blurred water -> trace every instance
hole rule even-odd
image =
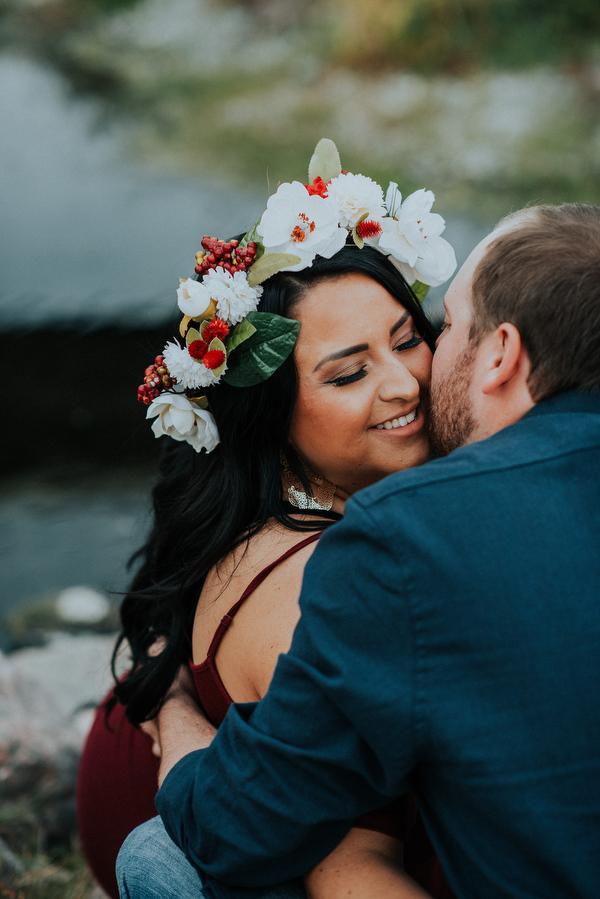
[[[14,479],[10,485],[5,482],[0,490],[0,618],[29,600],[52,594],[69,586],[82,584],[119,594],[126,586],[130,577],[125,564],[144,539],[149,525],[150,493],[150,477],[137,475],[135,471],[66,470],[57,473],[36,472]]]
[[[0,329],[65,325],[78,321],[91,325],[120,324],[147,327],[173,315],[174,291],[180,276],[188,277],[203,233],[229,235],[250,226],[263,209],[267,192],[233,190],[209,177],[160,176],[124,158],[129,127],[101,122],[98,102],[72,98],[62,76],[27,59],[6,55],[0,57],[0,242],[3,251],[0,269]]]

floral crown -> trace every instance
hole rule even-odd
[[[372,246],[390,258],[421,302],[430,287],[446,282],[456,268],[454,249],[440,236],[446,226],[443,217],[430,211],[435,198],[432,192],[421,188],[403,200],[397,184],[391,181],[384,199],[382,188],[370,178],[343,171],[335,143],[323,138],[318,144],[309,164],[309,183],[282,183],[270,198],[261,217],[242,239],[225,241],[204,235],[194,271],[203,278],[182,280],[177,291],[178,306],[183,315],[179,331],[184,344],[169,342],[145,373],[144,383],[138,388],[138,400],[149,406],[146,417],[155,419],[152,426],[155,436],[167,435],[190,444],[197,451],[211,452],[219,442],[218,430],[202,390],[222,382],[241,388],[265,381],[292,353],[300,323],[277,315],[257,311],[264,281],[280,271],[298,272],[311,266],[317,254],[329,259],[351,239],[357,247]]]

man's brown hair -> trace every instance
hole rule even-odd
[[[560,206],[540,206],[520,211],[504,219],[498,227],[499,235],[489,246],[473,277],[473,315],[470,338],[475,345],[488,333],[503,322],[510,322],[518,329],[531,364],[528,387],[533,400],[537,401],[568,389],[592,390],[600,388],[600,208],[581,204],[567,204]]]

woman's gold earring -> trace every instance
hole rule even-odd
[[[332,507],[336,487],[324,477],[317,474],[309,468],[305,466],[307,476],[314,488],[314,496],[308,496],[297,477],[291,470],[285,456],[281,452],[282,477],[283,485],[286,490],[288,500],[292,506],[301,510],[312,510],[329,511]]]

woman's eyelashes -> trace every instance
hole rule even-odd
[[[412,331],[410,337],[399,344],[394,348],[397,351],[401,351],[411,349],[419,345],[423,342],[423,338],[416,333],[418,332]]]
[[[366,367],[363,367],[355,372],[330,380],[324,383],[335,385],[333,386],[343,386],[359,380],[366,376]]]
[[[324,382],[339,387],[353,383],[367,376],[367,366],[362,366],[359,370],[346,375],[342,375]],[[407,339],[403,339],[400,343],[393,348],[394,351],[404,351],[412,349],[418,346],[423,342],[423,338],[413,331]]]

